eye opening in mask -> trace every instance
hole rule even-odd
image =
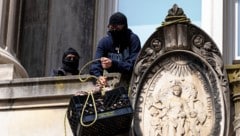
[[[72,54],[68,54],[65,58],[65,60],[70,61],[77,60],[80,59],[76,56]]]
[[[119,31],[123,30],[124,26],[125,25],[116,25],[110,24],[112,25],[108,25],[109,32],[110,31]]]

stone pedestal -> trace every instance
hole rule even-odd
[[[14,65],[12,64],[1,64],[0,67],[0,80],[12,80],[14,75],[13,76],[14,70]]]
[[[233,124],[234,130],[236,134],[236,136],[240,135],[240,64],[233,64],[235,65],[230,65],[226,66],[226,68],[228,75],[230,87],[230,89],[232,92],[232,99],[234,107],[234,112],[235,116],[234,114],[234,120]]]
[[[2,65],[1,70],[0,74],[1,72],[1,74],[5,74],[3,78],[3,75],[1,75],[1,80],[6,80],[4,79],[8,80],[10,79],[17,78],[27,78],[28,76],[28,74],[24,67],[23,67],[17,59],[18,58],[16,58],[10,53],[8,51],[1,48],[0,49],[0,65]],[[9,75],[11,72],[12,76],[11,78],[9,76],[11,75]],[[7,73],[8,77],[5,77]],[[4,71],[1,71],[3,70],[4,68]]]

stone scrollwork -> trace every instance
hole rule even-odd
[[[202,35],[198,35],[193,37],[193,44],[194,46],[192,48],[194,52],[201,56],[205,59],[206,59],[208,63],[212,65],[219,76],[219,77],[223,77],[224,76],[223,71],[223,61],[222,61],[220,53],[216,47],[212,42],[206,41],[205,43],[204,38]]]
[[[142,53],[140,59],[136,62],[133,74],[135,78],[132,79],[133,84],[131,88],[132,89],[131,96],[134,97],[135,97],[136,93],[136,90],[135,92],[137,86],[136,85],[141,81],[139,81],[143,74],[151,64],[159,55],[159,54],[162,49],[162,44],[161,40],[157,38],[153,38],[150,42],[150,47],[145,48]]]

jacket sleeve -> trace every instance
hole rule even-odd
[[[132,33],[131,38],[129,55],[130,56],[125,59],[126,60],[120,61],[114,61],[113,59],[112,64],[113,62],[112,66],[113,67],[108,70],[111,71],[111,69],[114,69],[114,71],[117,71],[124,74],[131,74],[133,70],[134,65],[139,52],[141,50],[141,46],[140,41],[137,35],[133,34]]]
[[[101,39],[98,44],[95,55],[95,60],[97,61],[93,62],[93,63],[90,68],[90,74],[93,75],[98,76],[96,77],[103,75],[103,68],[102,68],[100,60],[96,60],[102,57],[106,54],[106,52],[105,54],[106,50],[104,45],[110,44],[107,42],[109,42],[106,37],[102,39]]]

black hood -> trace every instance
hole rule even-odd
[[[111,16],[109,20],[109,24],[107,25],[124,25],[126,30],[128,27],[127,19],[125,15],[120,12],[117,12],[112,15]]]
[[[62,68],[66,71],[72,73],[76,73],[78,71],[79,61],[79,57],[80,57],[76,50],[72,48],[67,48],[69,49],[65,51],[62,58],[62,64],[63,64]],[[66,56],[70,54],[72,54],[76,56],[76,59],[70,60],[66,59]]]

